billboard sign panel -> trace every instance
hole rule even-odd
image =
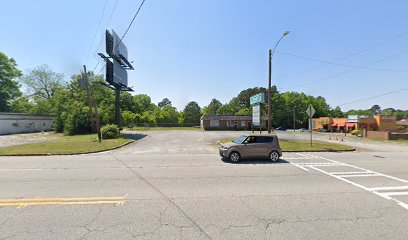
[[[262,104],[265,103],[265,98],[264,93],[259,93],[251,97],[250,98],[250,105]]]
[[[260,126],[261,120],[261,116],[260,105],[258,104],[259,105],[254,105],[253,108],[253,114],[252,118],[253,126]]]
[[[127,86],[128,84],[128,77],[127,72],[114,58],[112,62],[108,60],[107,63],[106,72],[107,82],[111,84],[115,84]]]

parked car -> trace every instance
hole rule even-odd
[[[305,128],[300,128],[299,131],[302,132],[310,132],[310,130]]]
[[[235,163],[239,162],[243,158],[250,158],[254,157],[263,158],[267,158],[271,161],[276,163],[282,155],[282,152],[280,147],[278,138],[276,134],[266,135],[259,135],[244,135],[239,137],[235,141],[223,144],[220,146],[219,151],[220,156],[224,158],[228,158],[231,162]]]
[[[287,130],[287,127],[283,126],[279,126],[281,127],[276,128],[276,130],[285,131]]]
[[[329,130],[322,128],[318,128],[318,132],[329,132]]]

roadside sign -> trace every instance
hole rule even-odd
[[[261,112],[260,109],[260,105],[257,105],[253,106],[253,114],[252,118],[253,126],[260,126],[260,121],[261,123],[260,118],[261,118],[260,113]]]
[[[261,104],[265,103],[265,98],[264,93],[259,93],[255,95],[250,97],[250,105],[254,105]]]
[[[307,109],[306,112],[311,119],[315,113],[315,110],[311,104],[310,104]]]

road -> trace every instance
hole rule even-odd
[[[272,163],[262,160],[244,161],[240,164],[232,164],[221,160],[217,153],[216,139],[236,136],[242,133],[231,132],[168,131],[149,131],[135,134],[131,132],[138,141],[121,149],[104,153],[73,156],[25,157],[0,157],[0,239],[408,239],[408,155],[405,147],[385,144],[383,148],[377,149],[377,143],[365,147],[370,150],[347,153],[286,153],[280,162]],[[300,137],[284,133],[279,133],[281,138]]]

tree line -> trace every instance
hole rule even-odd
[[[24,74],[18,69],[15,60],[0,52],[0,112],[9,112],[39,114],[48,114],[54,116],[56,131],[68,134],[77,134],[91,132],[89,109],[86,90],[81,87],[81,73],[75,74],[66,82],[64,75],[53,71],[48,65],[39,66]],[[121,112],[122,126],[148,124],[152,126],[196,126],[200,124],[200,117],[204,114],[220,114],[243,115],[252,114],[252,109],[249,102],[251,96],[261,92],[267,94],[266,88],[255,87],[244,90],[225,104],[214,98],[210,103],[202,108],[194,101],[187,103],[183,110],[179,111],[173,106],[171,101],[167,98],[155,104],[147,94],[132,95],[127,92],[121,92]],[[316,110],[315,117],[325,116],[338,117],[344,117],[350,114],[368,115],[382,113],[395,115],[399,118],[408,118],[408,110],[382,109],[377,105],[367,110],[351,110],[344,113],[339,107],[331,108],[324,98],[320,96],[316,97],[296,92],[288,92],[280,93],[274,85],[271,92],[272,122],[273,127],[284,126],[292,127],[294,122],[298,128],[307,126],[307,116],[305,112],[308,105],[312,104]],[[100,121],[102,125],[114,123],[115,96],[114,91],[104,86],[104,76],[88,72],[88,78],[93,96],[99,108]],[[267,114],[267,108],[264,104],[261,110],[263,114]],[[22,85],[26,91],[22,93]]]

